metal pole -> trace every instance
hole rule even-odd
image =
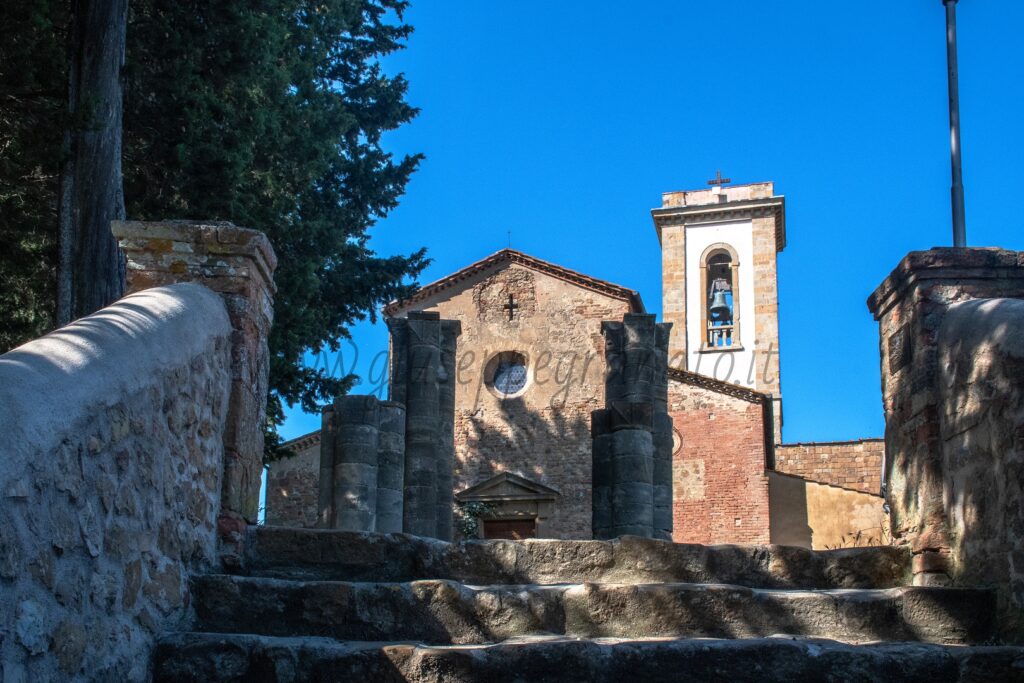
[[[964,192],[962,179],[958,77],[956,21],[956,5],[958,0],[943,0],[946,9],[949,106],[952,177],[951,195],[953,234],[954,247],[966,247]]]

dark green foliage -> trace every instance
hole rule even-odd
[[[62,0],[32,0],[0,3],[0,122],[0,255],[0,353],[43,334],[52,327],[54,313],[58,182],[66,92],[65,44],[68,18],[66,2]]]
[[[398,49],[412,29],[400,23],[403,0],[251,0],[242,3],[217,0],[133,0],[130,6],[127,91],[125,106],[125,172],[128,215],[135,219],[183,218],[224,219],[266,232],[279,257],[275,319],[271,337],[271,420],[281,421],[281,400],[315,411],[318,403],[349,387],[353,378],[333,378],[301,364],[302,356],[347,335],[346,328],[392,298],[404,295],[403,278],[417,275],[425,264],[423,253],[381,259],[368,248],[366,230],[395,206],[419,157],[407,157],[396,162],[380,148],[380,134],[410,120],[416,112],[405,100],[406,81],[384,75],[376,60]]]
[[[377,60],[399,48],[412,30],[400,22],[406,0],[130,0],[124,118],[124,170],[127,216],[132,219],[188,218],[226,220],[267,233],[279,257],[274,325],[271,337],[270,422],[280,423],[283,401],[309,410],[350,386],[353,378],[333,378],[302,365],[303,352],[334,346],[351,324],[373,313],[383,303],[410,291],[402,282],[417,275],[427,263],[423,252],[381,259],[367,246],[367,230],[395,205],[418,162],[418,155],[396,160],[380,148],[380,135],[410,120],[417,112],[405,101],[406,81],[383,74]],[[48,251],[35,258],[42,268],[27,269],[35,295],[50,306],[52,257]],[[18,225],[17,234],[33,234],[23,226],[40,226],[45,237],[35,249],[51,249],[51,220],[8,220],[5,207],[2,226]],[[48,149],[59,150],[58,126],[40,128]],[[42,204],[53,214],[55,186],[51,182]],[[47,327],[45,322],[23,332],[22,341]],[[59,53],[40,60],[62,68]],[[40,143],[25,136],[23,144],[34,150]],[[45,157],[55,173],[57,159]],[[31,0],[41,6],[56,0]],[[0,281],[7,299],[7,279]]]

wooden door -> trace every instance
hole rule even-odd
[[[521,540],[536,537],[536,519],[523,519],[521,520],[483,520],[484,539],[498,539]]]

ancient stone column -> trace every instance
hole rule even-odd
[[[318,510],[317,527],[322,528],[331,528],[334,519],[333,506],[333,476],[336,429],[332,406],[328,406],[322,411],[321,424],[320,462],[318,486]]]
[[[631,402],[653,402],[655,390],[656,338],[656,330],[655,315],[629,313],[624,316],[622,327],[622,338],[621,349],[623,370],[620,383],[620,391],[621,399]]]
[[[411,312],[406,319],[391,319],[388,324],[392,331],[392,368],[398,371],[392,376],[392,400],[404,397],[406,408],[406,423],[403,519],[403,532],[432,538],[437,535],[438,461],[442,446],[439,379],[442,372],[441,357],[441,327],[439,313]]]
[[[406,423],[404,406],[398,402],[387,401],[380,404],[380,412],[377,485],[377,506],[376,531],[383,533],[401,533],[403,526],[403,501],[405,438]]]
[[[654,451],[653,470],[653,515],[654,537],[663,540],[671,540],[673,528],[672,453],[673,447],[673,424],[671,416],[666,413],[655,412],[653,419],[653,427],[652,438]]]
[[[668,412],[668,370],[671,323],[656,324],[655,337],[652,393],[654,460],[654,537],[664,540],[671,540],[673,528],[672,481],[672,459],[674,443],[673,434],[673,421]]]
[[[157,222],[113,221],[111,229],[126,257],[127,293],[161,285],[192,281],[201,283],[223,296],[232,325],[232,386],[224,441],[225,459],[218,530],[221,542],[221,560],[225,565],[234,566],[240,562],[246,526],[257,522],[263,465],[264,429],[269,367],[268,335],[273,318],[273,298],[276,291],[272,276],[278,261],[264,233],[220,222],[161,221]]]
[[[334,403],[332,416],[335,426],[332,470],[331,475],[332,491],[331,506],[332,514],[330,528],[351,531],[371,532],[376,529],[378,477],[380,407],[378,400],[373,396],[350,395],[337,398]]]
[[[592,532],[595,539],[612,539],[612,508],[611,499],[612,473],[611,469],[612,445],[609,411],[604,409],[593,411],[591,417],[592,453],[593,457],[592,476]]]
[[[654,450],[651,419],[651,404],[647,402],[614,402],[610,410],[611,436],[611,473],[612,537],[627,535],[654,537],[654,489],[653,484],[654,462]]]
[[[653,314],[625,314],[622,322],[605,321],[602,325],[608,371],[605,390],[607,410],[592,413],[594,497],[594,534],[598,537],[614,537],[628,534],[666,539],[671,537],[671,420],[667,413],[667,354],[669,326],[656,324]]]
[[[440,371],[438,379],[439,425],[441,438],[437,455],[437,539],[452,541],[453,529],[454,479],[454,460],[455,456],[454,439],[457,340],[461,332],[461,324],[457,321],[445,320],[440,322],[441,335],[440,344]]]

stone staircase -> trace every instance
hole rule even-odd
[[[208,575],[193,578],[194,631],[166,635],[158,645],[155,666],[156,681],[517,681],[833,680],[968,681],[1024,680],[1024,648],[982,645],[993,636],[994,595],[985,589],[907,586],[909,557],[896,548],[866,548],[819,552],[780,546],[753,547],[684,545],[631,537],[610,541],[485,541],[451,544],[410,536],[269,528],[252,529],[244,575]]]

